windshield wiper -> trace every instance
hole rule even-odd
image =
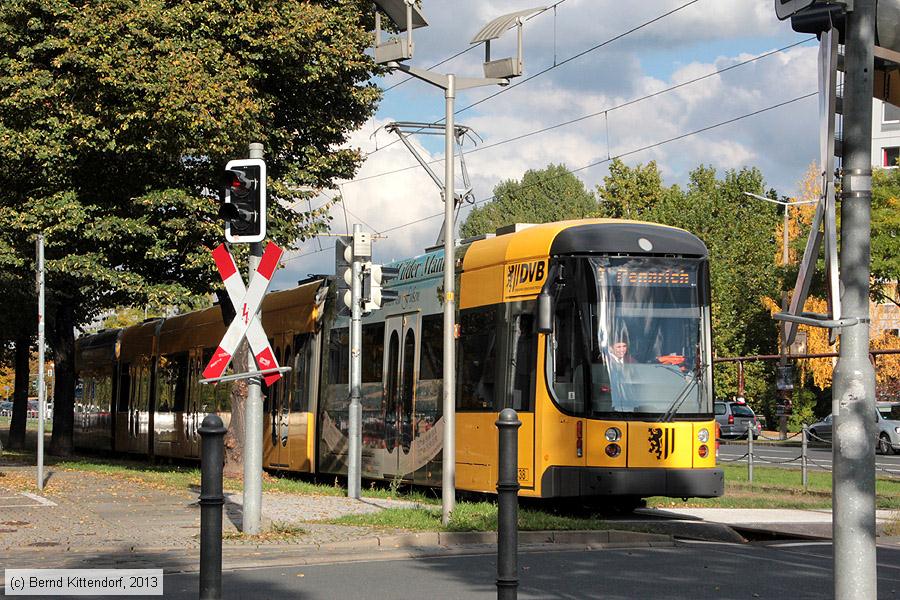
[[[702,378],[703,365],[699,365],[697,370],[691,373],[691,376],[674,400],[663,414],[661,418],[661,422],[671,422],[678,411],[688,396],[688,393],[693,385],[697,385]]]

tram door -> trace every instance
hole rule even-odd
[[[386,360],[384,368],[385,391],[383,404],[385,431],[385,445],[388,452],[384,472],[389,475],[398,475],[411,480],[415,469],[415,458],[411,452],[415,433],[414,411],[416,382],[418,377],[420,313],[409,313],[390,317],[386,320],[385,335]]]
[[[293,371],[282,373],[282,378],[270,387],[268,391],[270,428],[269,428],[271,451],[269,463],[272,467],[285,469],[290,468],[290,445],[291,399]],[[291,366],[293,359],[293,333],[275,335],[274,344],[276,359],[280,366]]]

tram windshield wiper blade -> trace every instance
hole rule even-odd
[[[661,422],[671,422],[680,407],[684,402],[688,395],[688,393],[693,385],[697,385],[702,378],[703,365],[696,371],[691,373],[691,376],[685,384],[679,393],[663,414],[661,418]]]

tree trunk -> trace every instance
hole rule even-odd
[[[13,405],[13,412],[9,432],[9,445],[10,449],[22,450],[25,446],[27,415],[27,404],[30,376],[30,361],[31,340],[27,338],[20,338],[15,341],[15,373]]]
[[[243,474],[244,438],[245,427],[244,422],[245,406],[247,395],[247,380],[234,381],[231,391],[231,419],[224,440],[226,460],[224,470],[225,474],[230,477],[240,478]],[[233,373],[247,372],[248,348],[246,343],[242,342],[239,346],[232,363]]]
[[[74,312],[67,303],[63,302],[56,311],[53,327],[51,329],[51,343],[54,353],[55,384],[54,391],[53,430],[49,450],[50,454],[58,456],[71,456],[73,449],[75,374],[74,361],[75,349],[74,326]]]

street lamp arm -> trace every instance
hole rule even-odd
[[[402,63],[396,62],[387,63],[388,68],[402,71],[413,77],[445,90],[449,88],[449,76],[443,75]]]
[[[387,63],[388,68],[402,71],[413,77],[431,84],[445,90],[449,89],[449,79],[448,75],[439,74],[434,72],[398,62]],[[504,86],[509,84],[509,80],[504,78],[475,78],[455,77],[455,89],[460,90],[492,85],[499,85]]]
[[[468,89],[491,85],[495,85],[506,86],[510,84],[509,79],[505,78],[473,78],[457,77],[456,80],[455,86],[457,90]]]

